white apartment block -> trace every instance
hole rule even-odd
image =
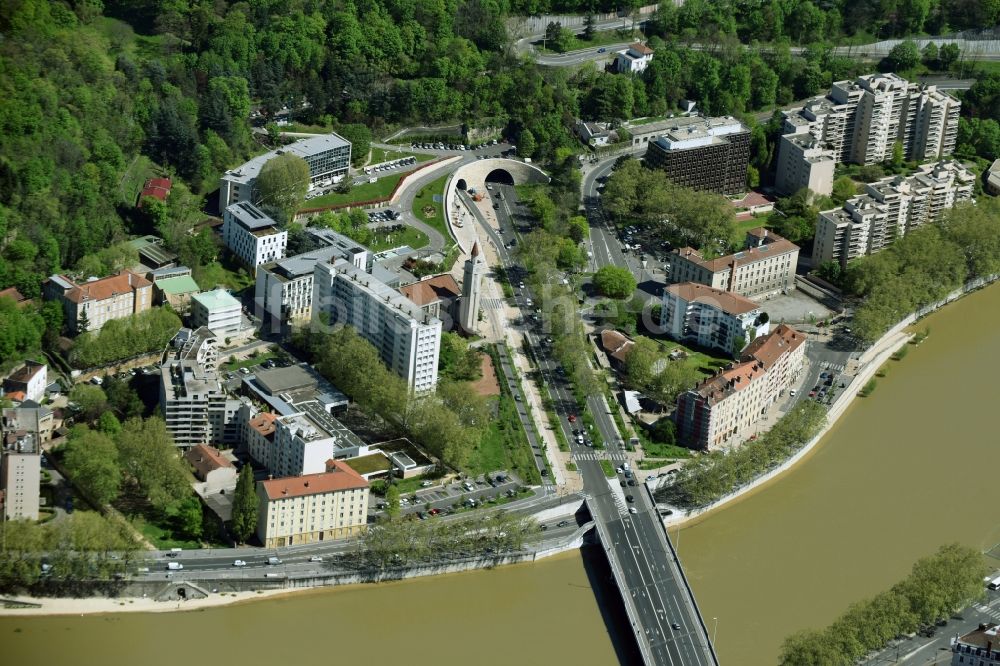
[[[306,138],[256,157],[237,168],[226,172],[220,179],[219,210],[225,210],[233,203],[244,201],[259,205],[260,199],[256,186],[256,180],[263,166],[274,157],[287,153],[299,156],[308,163],[311,183],[331,181],[347,174],[351,159],[351,143],[334,133]]]
[[[819,195],[831,195],[836,161],[836,155],[834,151],[824,147],[822,143],[809,134],[792,134],[782,136],[776,170],[775,188],[784,194],[793,194],[801,189],[806,188]]]
[[[990,622],[979,623],[978,628],[960,636],[956,635],[951,641],[952,658],[950,662],[951,666],[1000,666],[1000,625]]]
[[[38,439],[34,433],[17,431],[3,434],[3,449],[0,461],[0,488],[3,492],[3,512],[4,520],[28,520],[35,521],[39,520],[41,471],[40,458],[41,451]]]
[[[768,333],[770,328],[769,318],[756,303],[738,295],[693,282],[668,285],[663,292],[660,325],[670,338],[683,342],[692,342],[702,347],[718,349],[725,353],[739,353],[746,344]],[[744,342],[735,348],[740,338]]]
[[[216,444],[235,445],[239,440],[239,428],[236,415],[243,403],[227,396],[216,371],[217,355],[216,349],[217,339],[211,330],[201,327],[185,342],[174,358],[161,367],[160,402],[167,428],[174,440],[176,446],[187,449],[198,444]]]
[[[432,390],[436,386],[442,321],[432,316],[394,289],[386,285],[358,266],[345,259],[335,259],[330,262],[317,263],[314,270],[313,321],[327,325],[350,325],[364,338],[374,345],[387,366],[406,380],[411,390],[421,392]]]
[[[29,360],[24,365],[6,378],[3,383],[4,394],[13,394],[23,393],[24,397],[19,397],[19,401],[30,400],[40,403],[45,395],[45,390],[48,385],[47,376],[47,364]]]
[[[194,295],[191,300],[191,322],[194,327],[206,327],[220,336],[237,332],[242,328],[242,307],[240,302],[223,289],[219,289]]]
[[[275,221],[249,202],[241,201],[228,206],[224,212],[222,233],[224,244],[246,264],[255,268],[262,264],[284,258],[286,249],[288,232],[279,229]]]
[[[811,100],[799,110],[784,113],[784,133],[789,134],[809,134],[824,148],[832,151],[837,162],[852,162],[860,164],[875,164],[891,159],[895,143],[901,143],[905,159],[919,161],[940,159],[951,154],[955,148],[960,103],[957,99],[930,86],[911,83],[892,73],[860,76],[854,81],[841,81],[834,83],[828,96]],[[794,150],[794,146],[783,141],[779,150]],[[779,179],[783,156],[779,153]]]
[[[689,247],[675,249],[670,256],[670,283],[696,282],[720,290],[751,298],[762,298],[778,293],[785,293],[795,288],[795,276],[799,247],[778,235],[760,226],[747,232],[745,249],[734,254],[710,260],[705,259],[700,252]]]
[[[316,542],[356,535],[366,525],[369,490],[368,482],[348,466],[340,461],[330,460],[327,472],[291,477],[270,479],[257,483],[258,507],[257,535],[264,547],[269,548]]]
[[[265,450],[264,459],[258,459],[275,477],[296,476],[326,472],[326,462],[333,458],[338,446],[336,437],[332,436],[304,414],[300,413],[276,418],[273,442]]]
[[[960,202],[972,199],[975,175],[956,161],[947,160],[921,166],[916,173],[908,177],[896,176],[885,178],[867,185],[865,193],[850,199],[840,208],[821,212],[818,217],[812,259],[814,267],[833,260],[845,268],[852,259],[878,252],[906,233],[925,224],[938,221],[946,210]]]
[[[805,336],[783,323],[769,334],[754,341],[744,350],[740,361],[678,396],[674,417],[677,428],[678,439],[686,445],[705,450],[711,450],[739,445],[753,434],[753,426],[765,415],[768,408],[795,380],[801,371],[805,349]]]
[[[43,286],[43,294],[46,300],[58,300],[62,303],[67,323],[70,329],[77,333],[100,330],[106,322],[115,319],[123,319],[151,308],[153,299],[153,284],[143,277],[128,270],[122,270],[116,275],[100,279],[93,278],[82,284],[78,284],[64,275],[52,275]],[[85,331],[81,325],[85,317],[87,325]]]

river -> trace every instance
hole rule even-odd
[[[914,561],[952,540],[984,549],[1000,541],[1000,527],[995,514],[1000,488],[992,482],[998,388],[994,384],[1000,376],[1000,285],[968,296],[918,324],[932,327],[931,337],[892,367],[871,397],[857,400],[817,449],[791,472],[673,535],[711,632],[717,627],[717,645],[723,665],[774,665],[784,636],[800,629],[823,626],[853,603],[903,578]],[[6,662],[20,664],[174,665],[193,656],[200,663],[272,664],[289,658],[306,665],[353,659],[402,659],[413,665],[551,663],[596,666],[632,660],[632,638],[621,639],[621,602],[606,584],[608,572],[595,548],[584,554],[569,553],[536,563],[388,584],[319,590],[276,599],[196,612],[53,618],[0,618],[0,642]]]

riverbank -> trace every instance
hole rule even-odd
[[[909,342],[912,337],[905,329],[924,317],[969,294],[990,285],[1000,278],[999,274],[970,281],[941,300],[912,313],[899,322],[888,331],[861,356],[858,373],[833,404],[827,414],[824,425],[817,434],[798,451],[780,465],[747,484],[707,506],[687,511],[675,510],[673,514],[663,519],[665,527],[679,527],[691,524],[728,505],[742,499],[778,478],[806,459],[818,446],[859,395],[860,390],[899,349]]]
[[[402,571],[392,571],[376,578],[369,579],[354,573],[337,574],[320,578],[302,579],[289,578],[281,582],[282,587],[250,590],[220,590],[202,598],[160,601],[149,595],[112,598],[106,597],[71,598],[53,597],[5,596],[2,601],[39,607],[0,607],[0,616],[75,616],[103,614],[195,611],[277,597],[296,595],[325,588],[358,586],[479,570],[492,569],[510,565],[535,562],[573,550],[579,550],[584,544],[584,534],[592,528],[592,523],[587,523],[579,528],[562,542],[527,552],[490,559],[474,559],[445,566],[421,566]],[[178,580],[153,586],[159,588],[186,583],[219,589],[220,580],[209,586],[196,580]]]

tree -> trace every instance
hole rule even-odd
[[[939,54],[938,48],[935,42],[929,41],[922,50],[922,60],[925,65],[932,69],[939,69],[940,65]]]
[[[523,129],[519,136],[518,143],[518,154],[524,157],[529,157],[533,155],[537,149],[535,138],[532,132],[527,129]]]
[[[650,430],[650,436],[655,442],[666,445],[676,445],[676,426],[672,418],[668,417],[660,417],[654,424]]]
[[[939,50],[939,54],[940,68],[944,70],[950,69],[954,63],[958,62],[960,55],[960,50],[957,44],[953,43],[949,43],[941,46]]]
[[[135,418],[127,420],[116,441],[120,468],[133,487],[146,496],[153,507],[167,513],[171,507],[190,496],[189,475],[163,420],[155,416],[145,420]]]
[[[386,512],[390,521],[396,520],[400,514],[400,495],[398,487],[391,483],[386,490],[386,499],[387,507]]]
[[[79,314],[77,318],[76,327],[76,331],[79,333],[86,333],[90,328],[89,316],[86,308],[79,310]]]
[[[122,428],[121,423],[114,413],[109,411],[104,411],[98,420],[98,427],[99,431],[109,436],[113,437],[120,433]]]
[[[176,526],[182,534],[191,539],[200,539],[203,531],[203,512],[201,502],[197,496],[190,494],[175,504],[171,509]]]
[[[593,283],[600,293],[610,298],[623,299],[631,297],[637,286],[637,282],[629,269],[608,265],[600,267],[593,277]]]
[[[106,433],[91,430],[86,426],[78,425],[71,430],[66,446],[64,464],[73,482],[82,490],[86,497],[100,506],[107,505],[119,495],[122,478],[118,463],[116,445]]]
[[[892,71],[899,71],[908,70],[919,64],[921,55],[917,43],[909,39],[901,42],[892,48],[887,56],[886,61]]]
[[[302,158],[290,153],[285,153],[269,160],[261,169],[256,181],[256,185],[260,198],[262,207],[276,214],[279,222],[290,222],[302,204],[310,182],[310,175],[308,163]]]
[[[592,41],[596,33],[594,14],[588,13],[585,18],[583,35],[583,39],[587,41]]]
[[[372,133],[368,126],[361,124],[354,123],[339,125],[336,130],[342,137],[351,143],[352,165],[357,166],[361,165],[368,159],[372,137]],[[344,180],[350,180],[346,176]]]
[[[107,397],[103,390],[98,386],[87,384],[77,384],[70,392],[69,397],[69,401],[74,403],[80,408],[82,416],[87,420],[91,421],[99,417],[107,408]]]
[[[231,527],[234,535],[239,543],[245,543],[249,537],[255,533],[258,519],[258,500],[255,490],[255,485],[252,467],[246,463],[241,470],[233,498],[232,519]]]
[[[833,182],[831,197],[836,205],[843,205],[844,202],[857,194],[857,189],[853,180],[847,176],[841,176]]]
[[[903,163],[904,155],[903,147],[901,141],[894,141],[891,159],[891,165],[896,168],[900,167]]]

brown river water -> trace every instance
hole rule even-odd
[[[710,514],[680,532],[679,552],[724,664],[746,666],[775,664],[783,637],[799,629],[824,626],[849,605],[901,579],[916,559],[931,553],[942,543],[956,541],[985,549],[1000,541],[1000,486],[992,481],[998,438],[994,410],[1000,411],[1000,285],[971,295],[917,324],[931,327],[931,337],[893,366],[870,398],[857,400],[812,455],[790,472],[737,503]],[[387,659],[417,666],[459,664],[545,664],[600,665],[634,661],[634,648],[622,627],[622,610],[598,550],[569,553],[536,563],[387,584],[319,590],[263,601],[195,612],[47,618],[0,617],[0,664],[118,665],[237,664],[253,666],[289,661],[302,665]]]

